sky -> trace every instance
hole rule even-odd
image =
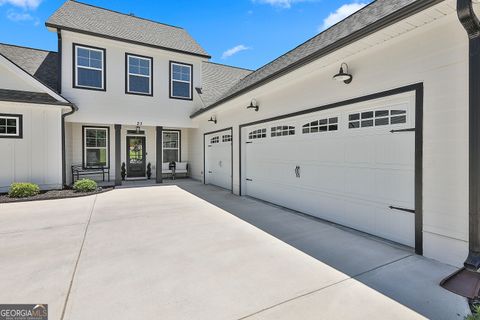
[[[160,22],[182,27],[187,30],[212,57],[211,61],[251,69],[256,69],[285,53],[371,2],[370,0],[202,0],[81,0],[83,2],[125,13],[133,13],[137,16]],[[5,43],[56,51],[57,47],[57,39],[56,34],[47,30],[44,24],[48,17],[65,1],[61,0],[0,0],[0,42]]]

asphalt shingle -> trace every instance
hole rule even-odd
[[[176,27],[129,15],[70,0],[65,2],[46,22],[46,26],[87,33],[137,43],[200,56],[209,57],[208,53],[182,28]]]
[[[47,93],[35,92],[14,90],[0,89],[0,101],[20,102],[42,104],[68,105],[71,104],[61,102],[57,100],[51,96]]]
[[[252,70],[243,69],[209,62],[204,62],[202,66],[202,99],[206,106],[214,102],[233,86],[246,76],[253,72]]]
[[[41,50],[4,44],[0,44],[0,54],[1,54],[40,81],[55,91],[57,91],[57,53],[55,52]]]

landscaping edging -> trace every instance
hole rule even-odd
[[[85,193],[76,192],[72,189],[56,190],[51,190],[43,192],[37,195],[32,197],[22,198],[12,198],[8,197],[8,194],[0,194],[0,204],[5,203],[12,203],[27,202],[36,201],[53,200],[75,198],[84,197],[104,193],[110,191],[114,189],[112,186],[107,188],[100,188],[93,192],[89,192]]]

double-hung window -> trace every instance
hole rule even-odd
[[[170,162],[174,161],[179,162],[180,160],[180,131],[162,131],[163,149],[163,162]]]
[[[108,150],[109,146],[109,128],[101,127],[83,127],[84,158],[84,167],[88,168],[103,167],[109,167],[109,154]]]
[[[127,73],[126,82],[126,92],[132,94],[151,95],[153,94],[152,87],[152,65],[153,59],[150,57],[146,57],[129,54],[126,54]]]
[[[0,114],[0,138],[22,138],[22,115],[6,114]]]
[[[170,62],[170,98],[173,98],[191,100],[192,98],[192,65],[174,62]]]
[[[97,90],[105,90],[105,53],[105,49],[91,47],[82,45],[75,44],[73,45],[74,53],[74,88],[83,88]]]

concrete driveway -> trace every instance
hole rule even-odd
[[[184,179],[173,185],[118,189],[101,195],[74,199],[0,205],[0,303],[49,303],[50,319],[324,319],[462,319],[469,309],[465,300],[440,288],[437,283],[456,268],[416,256],[407,249],[251,199],[236,197],[223,190]]]

